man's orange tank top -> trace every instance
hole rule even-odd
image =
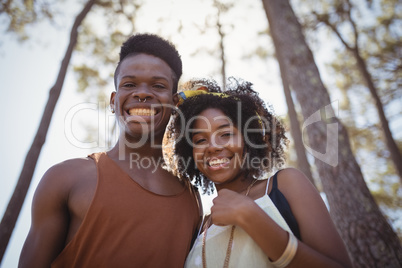
[[[183,267],[187,255],[190,249],[192,237],[196,231],[199,218],[199,211],[195,196],[187,186],[180,194],[172,196],[158,195],[143,188],[137,183],[103,152],[89,155],[96,163],[98,175],[96,192],[86,215],[78,231],[72,239],[53,263],[52,267],[112,268],[137,267]]]

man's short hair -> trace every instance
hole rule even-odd
[[[180,55],[173,44],[169,41],[158,36],[154,34],[144,33],[146,34],[136,34],[127,39],[121,46],[120,55],[120,59],[117,67],[115,71],[114,79],[116,90],[117,88],[117,76],[120,64],[125,58],[129,56],[138,54],[143,53],[155,56],[161,59],[167,63],[172,70],[175,76],[173,89],[173,93],[177,92],[177,87],[178,81],[182,74],[182,63]]]

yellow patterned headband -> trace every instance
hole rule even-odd
[[[191,97],[192,97],[203,94],[208,94],[225,97],[229,97],[227,96],[229,95],[222,93],[209,92],[207,87],[202,85],[197,84],[192,88],[189,90],[183,91],[178,93],[179,99],[177,106],[180,106],[184,101],[185,100]]]

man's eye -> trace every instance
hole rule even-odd
[[[132,83],[126,83],[122,85],[124,86],[122,87],[132,87],[136,86]]]
[[[158,89],[164,89],[167,87],[165,85],[161,84],[155,84],[154,87]]]

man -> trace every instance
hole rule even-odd
[[[19,267],[182,267],[191,245],[192,237],[196,231],[200,215],[198,201],[188,183],[183,182],[162,168],[162,139],[174,105],[173,97],[177,90],[178,82],[182,73],[182,63],[179,54],[171,43],[155,35],[147,34],[138,34],[129,38],[121,47],[120,60],[116,69],[114,78],[116,91],[111,94],[111,109],[116,115],[120,130],[119,138],[114,148],[107,152],[93,154],[86,158],[68,160],[52,167],[45,173],[34,195],[32,207],[32,224],[20,257]]]

